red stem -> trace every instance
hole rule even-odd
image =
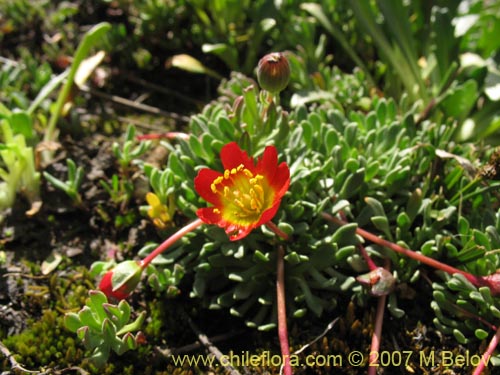
[[[141,268],[146,268],[153,259],[167,249],[178,240],[188,233],[192,231],[202,225],[203,221],[200,219],[196,219],[196,220],[188,224],[169,237],[152,252],[146,257],[140,263]]]
[[[370,271],[373,271],[377,269],[378,267],[375,263],[370,257],[367,252],[364,246],[360,244],[358,247],[364,259],[367,264]]]
[[[274,222],[270,221],[266,223],[266,226],[273,231],[273,232],[284,240],[287,241],[290,239],[288,235],[280,229],[279,228]]]
[[[378,365],[378,361],[381,338],[382,332],[384,312],[386,303],[387,295],[383,295],[378,297],[378,301],[376,315],[375,325],[371,343],[370,352],[370,356],[368,366],[369,366],[368,370],[367,375],[375,375],[377,371]]]
[[[362,237],[381,246],[385,247],[411,258],[452,275],[457,273],[463,275],[466,279],[477,287],[486,286],[492,286],[488,281],[481,277],[473,275],[469,273],[433,259],[409,249],[404,248],[396,244],[381,238],[367,231],[357,227],[356,233]],[[348,223],[327,213],[321,213],[322,217],[339,225],[344,225]]]
[[[487,349],[483,354],[481,359],[478,365],[475,369],[472,375],[481,375],[485,367],[489,364],[494,351],[496,348],[500,340],[500,327],[499,327],[492,339]]]
[[[165,133],[159,133],[140,135],[135,138],[140,141],[146,140],[167,139],[171,140],[176,138],[187,139],[189,138],[189,135],[185,133],[181,132],[169,132]]]
[[[284,258],[285,252],[284,246],[278,246],[277,267],[277,279],[276,283],[277,301],[278,334],[283,362],[283,375],[292,375],[292,371],[290,361],[290,352],[288,338],[287,324],[285,292]]]

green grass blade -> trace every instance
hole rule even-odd
[[[397,45],[393,45],[387,38],[382,29],[376,22],[377,17],[372,10],[369,2],[361,1],[353,1],[349,3],[360,25],[365,28],[368,33],[372,38],[375,44],[378,48],[381,54],[392,67],[409,94],[415,98],[415,89],[418,88],[420,92],[418,97],[426,99],[426,92],[420,81],[420,76],[416,76],[408,60],[401,49]]]
[[[104,35],[111,27],[110,23],[104,22],[96,25],[87,32],[84,36],[76,51],[73,62],[69,71],[67,79],[60,92],[52,115],[47,128],[44,139],[46,141],[53,141],[55,134],[55,128],[63,106],[65,101],[69,94],[78,68],[87,55],[90,49],[100,41]]]
[[[343,32],[332,23],[325,14],[323,10],[319,4],[313,3],[305,3],[300,5],[300,8],[308,12],[319,21],[324,28],[341,44],[343,48],[349,56],[356,64],[360,68],[364,71],[369,82],[371,86],[375,87],[376,85],[374,80],[369,70],[362,60],[356,52],[350,45]]]

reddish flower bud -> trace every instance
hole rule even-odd
[[[371,294],[375,296],[380,296],[390,294],[394,288],[395,282],[394,277],[391,272],[381,267],[379,267],[366,274],[356,277],[357,281],[364,285],[369,286]]]
[[[121,300],[127,298],[134,290],[140,281],[142,272],[142,269],[137,261],[126,261],[119,264],[104,275],[99,285],[99,289],[110,299]]]
[[[490,289],[491,290],[491,294],[495,296],[499,296],[500,294],[500,270],[497,270],[497,272],[493,274],[485,276],[482,277],[486,284]]]
[[[257,77],[260,87],[265,90],[273,93],[277,93],[285,89],[288,84],[290,77],[290,66],[288,61],[284,54],[280,52],[268,54],[261,58],[258,64]]]

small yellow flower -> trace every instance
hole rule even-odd
[[[173,200],[170,195],[168,205],[162,203],[157,195],[149,191],[146,195],[146,200],[150,207],[147,212],[148,216],[149,216],[153,223],[158,229],[162,230],[172,225],[174,210]]]

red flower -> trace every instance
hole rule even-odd
[[[232,241],[240,239],[246,236],[255,228],[270,221],[277,212],[282,198],[289,186],[290,180],[290,174],[288,166],[284,161],[278,165],[277,151],[274,146],[267,146],[262,156],[255,164],[253,159],[234,142],[224,145],[221,151],[221,159],[224,169],[224,173],[208,169],[202,169],[194,181],[195,189],[205,200],[213,205],[212,207],[202,208],[197,211],[198,217],[204,222],[210,224],[216,224],[224,229]]]

